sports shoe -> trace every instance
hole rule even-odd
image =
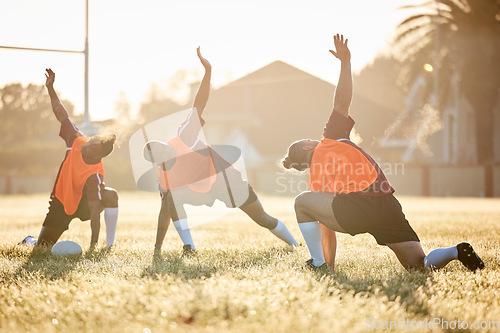
[[[36,244],[37,240],[32,236],[31,235],[26,237],[23,240],[18,243],[18,245],[24,245],[22,244],[32,245]]]
[[[194,250],[190,244],[187,244],[183,246],[183,250],[181,256],[182,257],[189,257],[193,256],[196,252],[196,250]]]
[[[465,242],[463,242],[456,245],[458,253],[458,260],[471,271],[475,271],[475,270],[484,268],[484,263],[475,252],[470,244]]]
[[[312,258],[308,260],[307,259],[305,266],[302,268],[315,271],[325,270],[329,267],[328,266],[326,263],[324,263],[320,266],[316,266],[313,264],[313,260]]]

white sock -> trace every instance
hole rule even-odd
[[[432,251],[424,258],[425,268],[441,268],[448,264],[450,261],[458,258],[458,251],[456,246],[445,248],[439,248]]]
[[[305,222],[303,223],[299,223],[299,227],[306,243],[310,253],[313,260],[312,264],[318,267],[325,263],[322,245],[321,241],[322,239],[322,234],[321,229],[318,222]]]
[[[279,220],[277,220],[277,225],[273,230],[269,229],[274,235],[285,242],[290,245],[294,245],[294,246],[298,245],[298,242],[297,242],[289,231],[285,224],[283,223]]]
[[[196,250],[193,242],[188,224],[187,218],[184,218],[173,222],[174,225],[184,245],[191,245],[192,249]]]
[[[112,207],[110,208],[105,208],[104,211],[104,217],[106,228],[106,242],[108,247],[113,245],[114,242],[117,223],[119,207]]]

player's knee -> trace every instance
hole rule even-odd
[[[116,190],[112,189],[113,188],[106,187],[104,191],[103,192],[102,199],[102,203],[104,207],[118,207],[118,194]]]
[[[36,246],[36,247],[45,246],[51,246],[56,243],[62,234],[66,229],[59,228],[46,226],[42,226],[42,228],[37,241]]]
[[[301,192],[295,199],[294,204],[294,208],[296,213],[302,213],[306,210],[309,205],[310,199],[310,193],[312,192]]]
[[[415,259],[414,266],[417,268],[425,268],[425,262],[424,264],[425,258],[425,254],[422,253],[422,254],[417,255]]]
[[[425,255],[423,254],[418,254],[406,259],[406,263],[405,267],[407,270],[414,269],[424,269],[425,267],[424,261],[425,257]]]

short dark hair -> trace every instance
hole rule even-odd
[[[306,155],[303,149],[302,150],[303,145],[302,140],[298,140],[291,144],[288,149],[287,155],[281,162],[282,166],[286,169],[294,169],[298,171],[303,171],[310,167],[308,162],[305,160]]]
[[[101,146],[101,156],[104,157],[108,156],[113,150],[115,141],[116,141],[116,135],[112,133],[108,133],[110,134],[103,135],[99,135],[95,136],[100,144]]]

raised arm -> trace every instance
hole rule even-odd
[[[202,56],[200,51],[200,47],[197,47],[197,55],[205,69],[205,73],[197,93],[194,100],[193,107],[195,107],[200,117],[204,110],[208,100],[210,90],[211,70],[211,64]]]
[[[339,79],[334,98],[334,110],[347,118],[349,114],[349,109],[351,102],[353,89],[350,60],[351,56],[349,49],[347,45],[348,39],[344,40],[344,36],[338,34],[334,36],[334,42],[335,50],[329,50],[335,57],[341,61],[341,69]]]
[[[58,121],[62,121],[67,118],[68,118],[68,114],[66,110],[60,101],[55,91],[53,86],[55,79],[55,74],[49,67],[45,72],[46,80],[45,85],[47,88],[50,98],[53,111]]]

